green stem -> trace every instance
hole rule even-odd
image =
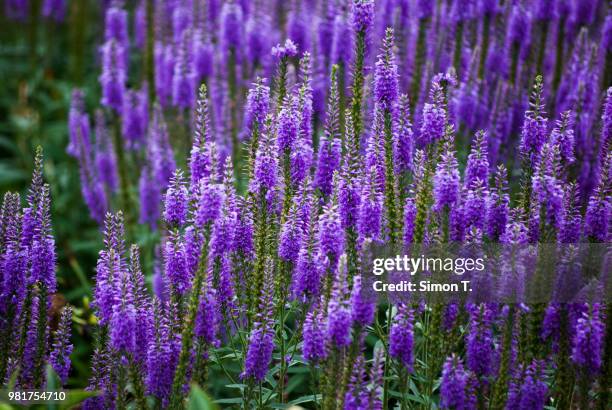
[[[147,36],[146,40],[145,61],[145,76],[148,86],[149,107],[150,111],[153,108],[156,96],[155,93],[155,76],[154,53],[154,0],[146,0],[146,7],[145,11],[146,15],[146,32]]]
[[[480,60],[479,68],[478,73],[478,78],[483,80],[485,66],[488,53],[490,38],[490,29],[491,17],[488,13],[484,17],[482,29],[482,40]]]
[[[178,410],[182,408],[183,396],[183,389],[192,351],[194,332],[194,327],[199,305],[199,300],[208,267],[208,251],[211,231],[210,223],[204,229],[204,242],[202,246],[199,262],[199,265],[194,278],[188,309],[188,314],[183,325],[181,350],[178,363],[173,382],[169,408]]]
[[[461,56],[463,37],[464,25],[463,21],[457,22],[455,37],[455,44],[453,64],[456,72],[457,78],[461,78],[460,76],[461,62]]]
[[[355,137],[359,143],[360,146],[362,127],[362,99],[363,101],[364,69],[365,52],[366,42],[366,32],[363,29],[356,34],[356,51],[353,75],[352,94],[351,114],[353,121]]]
[[[44,356],[47,349],[47,333],[46,335],[47,327],[47,286],[41,283],[39,287],[38,316],[37,323],[37,347],[34,362],[34,370],[33,379],[35,387],[42,387],[44,370]]]

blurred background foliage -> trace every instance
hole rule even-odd
[[[45,160],[44,175],[51,188],[53,230],[55,235],[58,255],[57,274],[59,291],[54,298],[54,306],[60,307],[68,302],[75,307],[73,368],[68,387],[84,387],[89,376],[92,341],[91,326],[94,320],[89,304],[97,254],[103,243],[98,226],[90,217],[81,195],[77,161],[66,153],[68,138],[67,121],[71,91],[75,86],[83,89],[88,109],[94,107],[99,99],[99,69],[97,48],[103,35],[102,1],[95,0],[70,1],[66,20],[62,23],[46,20],[40,14],[40,1],[34,1],[30,17],[24,21],[10,20],[4,14],[4,3],[0,8],[0,192],[13,191],[20,192],[23,198],[31,177],[35,146],[43,146]]]

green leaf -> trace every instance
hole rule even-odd
[[[289,403],[290,405],[294,405],[311,402],[318,401],[322,400],[322,394],[312,395],[308,395],[300,397],[294,400]]]
[[[66,392],[66,399],[59,404],[59,410],[66,410],[70,409],[74,407],[85,400],[85,399],[99,395],[99,392],[94,391],[76,390],[70,390]]]
[[[214,410],[219,409],[211,400],[205,392],[196,384],[192,384],[188,402],[187,407],[188,410]]]

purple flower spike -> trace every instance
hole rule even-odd
[[[188,206],[188,192],[184,182],[182,171],[176,170],[169,187],[166,193],[165,200],[164,218],[168,224],[179,226],[183,225],[186,221]]]
[[[50,354],[49,360],[54,370],[64,385],[66,383],[70,369],[71,363],[70,356],[74,346],[70,343],[72,319],[72,309],[70,306],[66,306],[62,311],[58,327],[54,337],[53,348]]]
[[[272,48],[272,55],[279,59],[279,60],[297,55],[297,48],[295,44],[291,39],[287,39],[283,45],[278,44],[278,45]]]
[[[353,0],[352,5],[353,29],[358,32],[361,31],[367,31],[371,26],[373,22],[374,18],[374,14],[375,8],[373,0]]]
[[[453,354],[446,361],[443,366],[441,388],[440,394],[441,398],[440,406],[444,409],[464,409],[466,410],[476,408],[475,403],[476,398],[473,389],[473,383],[472,376],[469,372],[465,370],[461,359]]]
[[[385,110],[392,111],[397,103],[399,86],[398,81],[398,69],[395,61],[395,57],[393,52],[394,42],[393,29],[388,27],[383,41],[382,54],[379,55],[376,64],[374,83],[374,95],[377,103]]]
[[[401,304],[398,307],[398,312],[393,322],[391,329],[389,342],[390,356],[398,360],[404,367],[410,371],[412,371],[413,361],[413,345],[414,341],[413,328],[413,312],[407,305]]]
[[[315,309],[308,312],[304,323],[303,338],[303,357],[310,362],[315,363],[319,362],[327,357],[326,337],[326,323],[324,313],[319,307],[315,307]]]
[[[574,363],[583,368],[590,374],[594,374],[598,372],[602,364],[603,345],[605,333],[605,323],[603,317],[604,316],[600,304],[594,303],[578,319],[575,325],[575,331],[572,343],[572,359]]]
[[[442,156],[441,161],[438,163],[435,175],[433,181],[434,197],[435,203],[434,207],[436,211],[441,211],[446,207],[452,207],[458,199],[459,195],[459,184],[460,180],[457,161],[454,152],[448,149]]]

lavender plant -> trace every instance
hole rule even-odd
[[[326,409],[480,409],[609,408],[612,358],[612,316],[609,284],[612,232],[612,88],[610,84],[610,10],[606,2],[558,1],[317,1],[313,2],[146,0],[134,7],[121,1],[102,2],[99,85],[101,96],[92,127],[82,89],[73,91],[68,120],[68,153],[77,160],[83,199],[102,231],[104,245],[98,256],[92,304],[95,319],[95,343],[85,409],[130,408],[196,408],[206,392],[217,405],[242,409],[298,406]],[[38,155],[25,209],[16,194],[6,193],[0,217],[0,378],[21,388],[44,388],[47,362],[63,384],[69,380],[71,307],[63,308],[57,328],[52,330],[48,302],[55,291],[55,247],[50,222],[49,187],[42,183],[42,157]],[[369,260],[378,249],[417,257],[432,247],[478,254],[493,245],[499,246],[501,278],[488,271],[473,279],[478,293],[463,300],[377,299],[370,294]],[[551,249],[568,260],[586,244],[602,253],[586,255],[584,266],[569,266],[554,284],[545,280]],[[594,279],[567,301],[562,294],[584,274]],[[44,2],[43,15],[61,21],[63,2]],[[11,1],[5,6],[15,20],[26,15],[28,2]],[[531,304],[523,301],[549,293]]]

